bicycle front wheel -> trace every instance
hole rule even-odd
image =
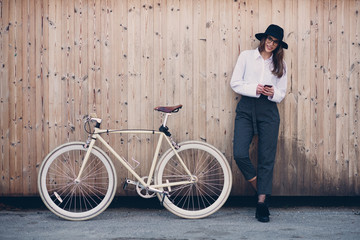
[[[84,148],[84,143],[78,142],[72,142],[60,146],[47,155],[42,164],[39,171],[38,184],[39,193],[46,206],[55,214],[65,219],[72,220],[86,220],[95,217],[106,209],[111,202],[115,194],[117,181],[115,169],[109,157],[100,149],[96,147],[92,149],[85,169],[79,181],[75,180],[77,177],[84,158],[88,149]]]
[[[230,193],[232,185],[232,176],[230,167],[224,155],[214,147],[206,143],[195,141],[190,141],[179,144],[181,149],[176,150],[177,154],[171,149],[167,151],[159,161],[155,174],[156,184],[169,184],[183,181],[187,181],[191,178],[185,171],[179,161],[178,155],[187,167],[196,180],[192,183],[170,187],[166,187],[161,190],[170,192],[168,196],[165,196],[163,204],[169,211],[183,218],[201,218],[209,216],[221,208],[226,201]],[[162,194],[157,194],[161,202],[163,198]]]

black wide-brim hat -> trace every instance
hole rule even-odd
[[[259,33],[255,34],[255,36],[257,39],[261,41],[263,38],[268,36],[269,35],[274,37],[278,39],[279,40],[279,44],[281,44],[281,45],[284,49],[288,49],[288,45],[287,43],[283,41],[284,34],[284,30],[280,27],[277,25],[272,24],[266,29],[265,33]]]

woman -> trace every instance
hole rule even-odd
[[[270,196],[272,189],[273,168],[275,160],[279,127],[280,119],[276,103],[280,103],[285,96],[287,84],[286,64],[284,60],[284,49],[289,47],[283,40],[284,32],[282,28],[276,25],[270,25],[264,33],[259,33],[254,36],[260,41],[258,48],[241,52],[234,69],[231,81],[231,86],[234,91],[242,96],[236,108],[236,113],[234,135],[234,158],[238,166],[245,178],[254,188],[257,192],[258,196],[258,201],[256,209],[256,218],[261,222],[268,222],[270,213],[266,199]],[[249,158],[249,149],[253,136],[258,134],[258,162],[257,171],[254,167]]]

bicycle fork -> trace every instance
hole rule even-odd
[[[80,183],[80,177],[81,177],[87,163],[91,152],[96,140],[96,135],[92,134],[94,135],[89,135],[89,137],[86,143],[83,147],[88,149],[86,153],[82,164],[77,177],[74,181],[76,182],[74,183]]]

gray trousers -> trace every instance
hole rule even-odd
[[[255,98],[242,96],[237,106],[236,111],[233,148],[234,158],[239,168],[243,174],[246,180],[250,180],[257,176],[257,190],[258,194],[265,194],[267,195],[272,193],[272,187],[273,171],[276,154],[278,136],[280,119],[278,109],[276,103],[268,100],[266,96],[261,95],[261,98]],[[249,148],[254,135],[258,135],[258,158],[257,171],[249,159]]]

